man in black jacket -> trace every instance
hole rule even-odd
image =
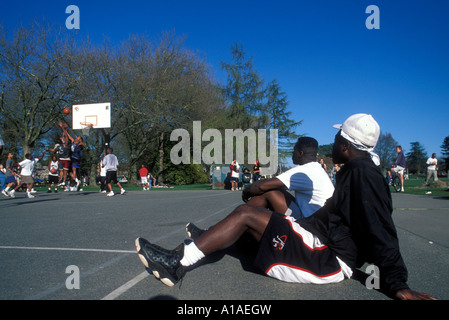
[[[226,218],[203,233],[193,242],[185,246],[183,244],[172,250],[163,249],[141,238],[136,239],[136,248],[143,264],[152,270],[156,277],[169,286],[174,285],[186,274],[185,268],[194,264],[207,255],[230,246],[234,243],[247,231],[259,242],[259,250],[254,264],[260,268],[268,275],[284,281],[303,283],[335,283],[352,276],[352,268],[360,267],[364,262],[372,263],[378,267],[381,290],[391,297],[398,299],[435,299],[429,295],[411,290],[407,285],[407,271],[401,256],[395,227],[391,218],[392,206],[390,191],[379,169],[375,164],[376,158],[372,151],[377,142],[380,130],[378,124],[370,115],[358,114],[350,117],[341,125],[335,139],[333,157],[334,163],[345,164],[338,174],[336,189],[333,196],[312,216],[299,220],[247,204],[239,206]]]

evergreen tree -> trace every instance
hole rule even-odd
[[[392,137],[391,133],[386,133],[381,133],[376,146],[374,152],[378,154],[380,158],[380,163],[381,168],[387,169],[391,167],[392,163],[396,160],[397,155],[395,151],[398,144],[398,142]]]
[[[426,152],[423,146],[418,142],[412,142],[411,145],[411,150],[410,152],[406,154],[407,162],[407,166],[410,172],[419,174],[421,173],[425,173],[426,169],[426,165],[425,165],[427,157]]]
[[[295,143],[300,135],[295,133],[295,128],[301,125],[302,121],[295,121],[291,119],[291,112],[287,111],[288,103],[286,92],[283,92],[277,80],[273,80],[268,85],[266,91],[266,101],[263,108],[263,113],[267,118],[267,129],[278,129],[278,139],[279,161],[280,164],[285,164],[286,160],[291,157],[292,151]]]
[[[227,74],[227,82],[223,89],[224,98],[228,101],[228,116],[234,128],[239,128],[243,129],[259,127],[258,122],[257,115],[260,111],[261,107],[261,102],[263,98],[262,80],[258,74],[254,69],[252,58],[247,58],[242,46],[237,44],[232,44],[231,51],[233,62],[229,63],[222,62],[222,67]]]
[[[442,151],[444,163],[445,170],[449,170],[449,136],[447,136],[446,138],[445,136],[443,143],[440,147]]]

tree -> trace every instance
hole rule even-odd
[[[397,156],[395,149],[398,144],[398,142],[392,137],[391,133],[387,132],[385,133],[381,133],[378,140],[377,144],[374,150],[374,152],[378,154],[380,159],[380,167],[385,169],[389,169],[394,162]]]
[[[410,172],[414,173],[421,174],[426,172],[426,167],[425,162],[426,164],[427,155],[425,150],[423,146],[418,142],[411,142],[411,150],[410,152],[406,154],[407,162],[407,166]]]
[[[115,119],[116,128],[125,136],[129,152],[130,178],[134,179],[138,164],[144,161],[144,157],[150,151],[158,154],[158,161],[153,165],[153,170],[160,183],[164,182],[164,175],[168,173],[165,167],[166,161],[166,146],[169,139],[169,134],[173,129],[190,127],[193,120],[206,120],[214,116],[219,108],[218,93],[205,62],[184,46],[184,40],[173,33],[164,33],[157,42],[151,42],[147,37],[139,36],[134,36],[124,43],[117,58],[117,71],[114,75],[115,98],[116,102],[120,107]],[[182,169],[181,167],[169,167],[173,170]]]
[[[277,80],[273,80],[268,85],[265,92],[265,102],[263,106],[262,114],[267,118],[267,124],[266,129],[278,129],[278,138],[279,162],[280,164],[285,163],[286,159],[291,157],[293,147],[297,140],[299,135],[295,133],[295,128],[301,125],[302,121],[295,121],[291,119],[291,112],[287,111],[288,103],[286,92],[283,92]]]
[[[227,82],[223,89],[223,93],[228,105],[228,116],[231,121],[233,128],[239,128],[244,130],[248,128],[256,128],[260,126],[259,122],[265,120],[257,117],[261,110],[263,95],[262,79],[254,69],[252,58],[247,58],[244,50],[242,46],[234,43],[231,48],[233,63],[228,63],[222,62],[222,68],[227,74]]]
[[[319,157],[323,157],[332,158],[332,152],[334,143],[330,143],[330,144],[323,145],[319,145],[318,150],[318,155]]]
[[[31,28],[19,27],[10,39],[2,26],[0,28],[0,121],[8,124],[6,135],[12,136],[22,148],[23,154],[28,153],[44,135],[54,128],[58,121],[62,119],[62,109],[70,100],[77,83],[83,75],[83,69],[76,60],[77,50],[72,40],[64,37],[49,26],[35,24]]]
[[[449,170],[449,136],[448,136],[444,138],[443,143],[440,147],[442,151],[444,163],[445,165],[445,170]]]
[[[256,129],[278,129],[278,154],[281,166],[291,155],[293,146],[299,136],[294,130],[303,122],[291,120],[291,113],[288,109],[288,99],[286,93],[282,89],[278,81],[274,79],[265,87],[264,82],[255,69],[251,58],[247,58],[246,54],[242,46],[234,43],[231,48],[231,52],[233,61],[230,63],[222,63],[222,67],[227,74],[227,82],[223,89],[224,96],[227,104],[227,114],[230,120],[230,125],[234,128],[238,128],[245,130],[249,128]]]

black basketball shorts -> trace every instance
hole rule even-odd
[[[269,223],[262,237],[258,253],[255,260],[255,265],[263,271],[269,276],[283,281],[297,283],[308,283],[319,284],[336,283],[342,281],[346,276],[350,277],[351,272],[344,262],[337,258],[334,252],[325,245],[315,236],[300,226],[300,225],[294,218],[277,213],[273,213]]]

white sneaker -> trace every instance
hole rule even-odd
[[[107,193],[107,196],[110,197],[115,195],[113,191],[109,191],[111,192]]]
[[[8,192],[8,193],[11,198],[15,198],[15,190],[12,190]]]
[[[7,191],[5,190],[3,190],[2,193],[4,196],[9,197],[9,195]]]
[[[34,196],[30,193],[27,192],[27,193],[26,197],[32,199],[30,198],[35,198],[35,196]]]
[[[126,190],[125,192],[125,189],[122,188],[121,191],[121,195],[125,194]]]

